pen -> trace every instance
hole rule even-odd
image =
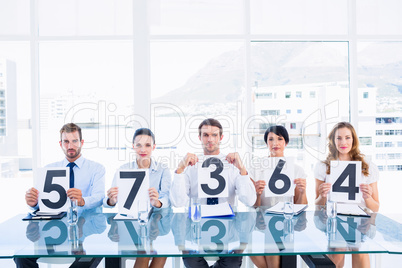
[[[35,219],[44,220],[49,220],[53,218],[49,216],[34,216],[36,217],[32,217],[32,219],[37,220]]]

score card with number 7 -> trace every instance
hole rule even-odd
[[[118,212],[121,214],[125,214],[137,217],[138,211],[138,200],[147,200],[149,197],[148,191],[149,187],[149,170],[135,169],[137,170],[119,170],[119,177],[117,183],[118,188],[119,186],[118,199]]]

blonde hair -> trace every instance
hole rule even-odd
[[[335,134],[337,130],[342,128],[346,128],[350,130],[352,134],[353,142],[351,150],[349,151],[349,155],[352,161],[362,161],[362,172],[364,176],[369,176],[369,167],[368,163],[364,160],[364,154],[361,153],[359,149],[359,142],[358,137],[354,128],[350,123],[346,122],[338,122],[331,131],[328,136],[328,142],[329,140],[328,146],[329,152],[326,160],[322,162],[325,163],[327,168],[326,173],[330,175],[330,161],[337,160],[339,157],[339,153],[336,147],[335,142]]]

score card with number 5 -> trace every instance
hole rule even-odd
[[[149,170],[144,170],[139,169],[135,170],[119,170],[119,177],[117,183],[119,189],[118,196],[118,210],[119,214],[125,214],[137,217],[138,211],[138,200],[147,200],[149,197],[148,191],[149,187]]]
[[[293,158],[272,157],[273,164],[271,168],[267,168],[264,172],[264,176],[267,184],[265,192],[265,197],[286,196],[294,196],[294,177],[295,175],[294,162]]]
[[[330,200],[335,202],[358,203],[362,200],[362,195],[359,186],[361,182],[361,174],[362,170],[360,161],[331,161],[330,175],[328,182],[332,184],[332,187],[330,195]]]
[[[69,210],[68,209],[69,205],[67,201],[67,194],[66,192],[69,188],[69,168],[61,168],[50,167],[46,168],[38,168],[35,175],[35,187],[39,192],[38,205],[41,212],[57,213]]]

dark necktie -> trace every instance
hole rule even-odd
[[[207,205],[213,205],[218,204],[218,198],[207,198]]]
[[[70,188],[74,188],[74,176],[73,167],[77,165],[73,162],[71,162],[67,165],[70,169]]]

